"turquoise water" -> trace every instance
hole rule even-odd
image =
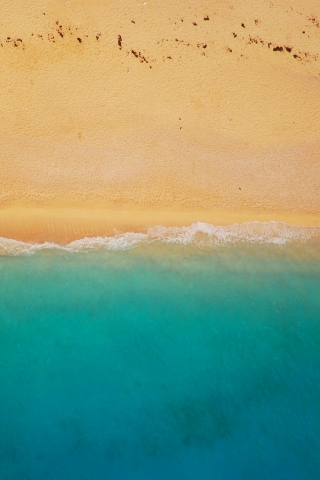
[[[0,258],[0,479],[136,480],[209,479],[220,480],[320,479],[320,273],[319,250],[306,254],[307,247],[221,247],[202,253],[184,247],[143,245],[134,250],[84,253],[48,252]]]

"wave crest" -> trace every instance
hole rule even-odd
[[[145,233],[136,233],[132,232],[118,233],[109,237],[87,237],[71,242],[64,246],[49,242],[39,243],[29,243],[0,237],[0,255],[8,255],[13,256],[23,254],[32,254],[39,250],[56,249],[72,252],[85,252],[95,250],[125,250],[134,248],[142,244],[158,241],[169,244],[184,245],[190,245],[201,248],[206,248],[243,243],[250,243],[283,245],[293,242],[305,242],[316,237],[320,237],[320,227],[304,227],[292,225],[282,222],[259,222],[255,221],[225,226],[218,226],[202,222],[198,222],[186,227],[170,227],[158,226],[149,228]]]

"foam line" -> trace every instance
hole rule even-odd
[[[241,224],[235,224],[227,226],[218,226],[201,222],[198,222],[186,227],[170,227],[158,226],[149,228],[145,233],[136,233],[132,232],[118,233],[111,237],[88,237],[71,242],[64,246],[49,242],[39,243],[29,243],[0,237],[0,255],[8,255],[13,256],[23,254],[31,254],[43,249],[57,249],[72,252],[85,252],[95,250],[127,250],[142,244],[158,241],[169,244],[190,245],[201,248],[207,248],[226,245],[235,245],[241,243],[250,243],[283,245],[293,242],[305,242],[315,237],[320,237],[320,227],[304,227],[292,225],[282,222],[248,222]]]

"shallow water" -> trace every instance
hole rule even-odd
[[[51,251],[0,259],[0,479],[118,479],[129,480],[214,479],[219,480],[320,479],[320,264],[318,246],[253,246],[221,247],[206,251],[171,245],[142,245],[135,250],[82,253]]]

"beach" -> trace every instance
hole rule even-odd
[[[320,202],[319,198],[320,96],[320,10],[318,2],[285,1],[278,5],[268,2],[258,6],[252,1],[222,4],[183,2],[123,2],[119,5],[105,5],[101,2],[59,1],[47,2],[35,0],[26,7],[21,0],[5,5],[2,12],[0,47],[0,98],[1,112],[0,143],[0,236],[25,241],[53,241],[64,243],[86,236],[114,235],[115,231],[142,232],[155,225],[182,226],[198,221],[221,225],[254,221],[277,221],[300,225],[320,225]]]
[[[320,480],[320,320],[320,0],[261,1],[249,0],[205,1],[103,0],[2,0],[0,13],[0,480],[103,480],[256,480]]]

